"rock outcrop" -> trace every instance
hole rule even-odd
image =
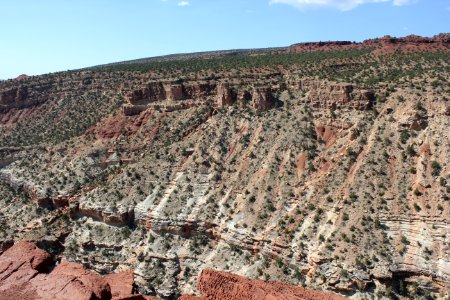
[[[147,105],[154,102],[163,101],[193,100],[211,95],[212,95],[215,88],[215,83],[203,82],[186,82],[167,80],[163,80],[159,81],[150,81],[144,88],[133,91],[127,97],[128,103],[134,106]]]
[[[347,41],[327,41],[329,42],[323,41],[325,42],[308,42],[295,44],[289,47],[288,50],[290,52],[300,52],[323,51],[330,51],[338,49],[344,50],[345,49],[352,49],[361,47],[363,46],[355,42]]]
[[[115,273],[107,275],[104,278],[109,285],[111,289],[111,293],[113,298],[117,298],[122,299],[131,298],[136,291],[134,284],[134,276],[132,270],[126,270],[128,271],[123,271],[119,273]]]
[[[104,278],[87,270],[79,264],[66,261],[60,263],[54,267],[54,261],[50,254],[40,249],[35,245],[26,241],[22,241],[17,243],[4,252],[0,257],[0,300],[13,299],[31,300],[38,299],[74,299],[79,300],[102,299],[155,299],[152,297],[146,297],[136,294],[132,271],[125,271],[120,273],[108,275]]]
[[[111,298],[111,294],[109,286],[103,278],[86,270],[80,265],[68,262],[63,262],[56,266],[53,271],[48,274],[44,272],[49,271],[53,264],[51,256],[44,251],[38,248],[33,244],[24,241],[19,242],[3,253],[0,257],[0,299],[91,299],[107,299]]]
[[[15,85],[11,87],[7,88],[0,88],[0,113],[5,113],[11,110],[16,109],[21,109],[33,107],[45,102],[48,98],[48,94],[50,90],[54,89],[54,83],[52,80],[36,83],[27,83],[23,80],[19,80],[20,85]]]
[[[316,108],[336,110],[337,109],[368,110],[371,109],[375,101],[375,96],[373,91],[359,88],[352,84],[344,83],[338,83],[322,81],[306,80],[299,80],[296,84],[299,89],[300,90],[308,93],[308,101]]]
[[[288,90],[292,92],[302,91],[308,93],[308,99],[314,108],[325,109],[336,109],[369,110],[375,103],[374,91],[362,89],[352,84],[306,79],[296,79],[286,78],[286,81],[279,82],[275,87],[265,86],[253,87],[249,92],[247,87],[235,86],[225,82],[213,83],[197,83],[155,82],[149,83],[149,87],[142,90],[136,90],[128,96],[128,103],[123,106],[122,111],[127,116],[136,115],[149,108],[155,108],[167,111],[174,111],[200,105],[210,104],[216,107],[228,106],[238,102],[242,105],[249,103],[252,108],[257,111],[266,111],[276,106],[276,99],[273,93]],[[214,102],[210,101],[209,96],[214,96]],[[176,100],[186,100],[177,104]]]
[[[128,97],[128,102],[133,105],[143,105],[158,101],[166,100],[166,92],[163,83],[159,81],[153,81],[148,83],[146,87],[142,89],[133,91]]]
[[[136,294],[136,288],[134,284],[133,272],[130,270],[108,275],[104,278],[85,269],[80,264],[64,261],[59,264],[52,270],[53,260],[49,254],[28,242],[22,241],[17,243],[0,256],[0,299],[22,299],[26,300],[39,299],[75,299],[79,300],[86,299],[156,299],[153,297]],[[329,292],[320,292],[276,282],[269,282],[258,280],[253,280],[229,273],[210,270],[203,270],[196,287],[204,296],[192,296],[186,295],[179,298],[186,300],[203,300],[234,299],[238,300],[279,299],[323,299],[336,300],[345,298]]]
[[[224,299],[245,300],[276,299],[282,299],[291,300],[289,299],[308,300],[320,299],[327,300],[338,300],[347,298],[328,292],[321,292],[285,284],[278,282],[274,282],[258,280],[253,280],[240,276],[224,272],[215,271],[206,269],[202,271],[197,286],[198,290],[201,291],[204,297],[209,300],[220,300]]]
[[[216,91],[216,83],[212,81],[198,81],[194,82],[187,82],[183,84],[183,89],[184,93],[188,99],[200,99],[214,95],[215,95]]]
[[[33,278],[30,282],[39,297],[53,299],[107,299],[111,298],[111,290],[107,282],[100,276],[84,269],[81,265],[75,263],[64,261],[56,266],[50,274],[40,274]]]
[[[275,99],[272,93],[272,91],[270,87],[256,87],[253,89],[252,98],[252,106],[255,110],[260,111],[265,111],[270,109],[274,107],[275,105]]]
[[[15,108],[19,108],[23,107],[27,105],[26,101],[28,97],[28,89],[25,87],[20,87],[2,91],[0,94],[0,112],[3,112],[8,110],[6,109]]]
[[[164,86],[166,98],[167,101],[172,101],[181,100],[185,99],[185,94],[184,96],[183,88],[182,84],[178,83],[168,83],[164,85]]]
[[[119,226],[126,226],[132,224],[134,221],[134,210],[112,211],[107,211],[95,205],[95,203],[81,203],[78,208],[74,205],[75,206],[72,210],[72,214],[78,214],[81,216],[88,216],[96,220],[98,220],[110,225]]]
[[[218,107],[222,107],[226,106],[231,105],[236,101],[236,95],[230,88],[229,84],[225,83],[221,83],[217,86],[216,101],[216,106]]]
[[[14,79],[19,81],[21,80],[25,80],[29,78],[29,76],[25,74],[22,74],[20,75]]]

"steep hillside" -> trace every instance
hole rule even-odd
[[[201,57],[174,61],[153,61],[124,63],[85,70],[21,78],[0,82],[0,252],[9,248],[15,241],[29,240],[51,253],[80,264],[102,275],[132,268],[138,292],[172,300],[183,294],[200,294],[198,278],[204,268],[225,271],[256,279],[273,280],[357,298],[396,297],[403,299],[424,297],[444,299],[449,296],[450,278],[450,101],[450,75],[448,41],[442,37],[439,47],[420,47],[410,51],[377,51],[373,47],[339,48],[316,51],[272,51],[249,55]]]

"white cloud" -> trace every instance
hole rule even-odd
[[[341,10],[343,11],[350,10],[360,5],[370,3],[390,2],[394,5],[399,6],[410,4],[418,0],[270,0],[270,4],[275,3],[286,4],[291,5],[298,8],[302,10],[312,8],[312,9],[327,8],[331,8]]]
[[[419,0],[393,0],[393,4],[396,6],[401,6],[406,5],[417,2]]]
[[[177,5],[182,7],[187,6],[191,5],[190,4],[190,2],[186,1],[181,1],[180,3],[179,1]]]

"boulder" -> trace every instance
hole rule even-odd
[[[41,298],[46,299],[111,299],[111,291],[107,281],[100,276],[89,271],[79,264],[65,261],[60,264],[49,274],[40,274],[31,280],[31,284]]]
[[[132,270],[123,271],[118,273],[108,274],[104,278],[109,285],[111,289],[111,293],[113,298],[124,298],[132,296],[134,289],[134,276]]]
[[[9,292],[14,292],[18,286],[25,286],[29,284],[30,280],[41,272],[48,271],[52,264],[52,259],[50,255],[33,244],[28,242],[23,241],[17,243],[4,252],[0,257],[0,300],[3,295]]]

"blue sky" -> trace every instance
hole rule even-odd
[[[443,32],[450,32],[450,0],[75,0],[0,0],[0,79],[14,78],[23,73],[33,75],[77,68],[112,62],[174,53],[215,50],[285,46],[298,42],[334,40],[346,40],[357,41],[385,35],[400,36],[411,34],[430,36]]]

